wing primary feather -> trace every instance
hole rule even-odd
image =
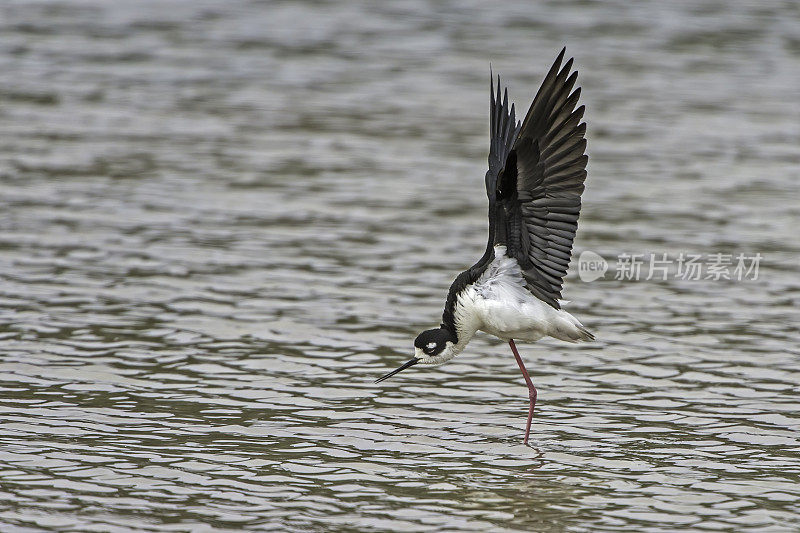
[[[581,123],[570,131],[565,132],[561,137],[554,139],[548,147],[544,150],[543,150],[541,155],[543,158],[547,158],[554,152],[561,149],[564,146],[571,141],[576,141],[584,138],[586,130],[586,123]]]
[[[567,48],[563,47],[551,68],[546,75],[542,84],[536,94],[529,110],[523,122],[522,127],[523,130],[527,129],[527,125],[537,104],[540,100],[545,91],[549,91],[549,87],[551,83],[552,78],[554,78],[559,69]]]

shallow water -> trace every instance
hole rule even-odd
[[[180,531],[252,529],[334,531],[656,531],[685,530],[796,531],[800,526],[800,331],[797,224],[800,210],[800,9],[793,3],[587,3],[384,2],[380,3],[165,2],[73,2],[4,3],[0,10],[0,339],[0,524],[3,530]],[[529,448],[521,445],[528,395],[507,345],[483,336],[444,367],[411,369],[376,387],[372,380],[408,359],[415,333],[437,323],[450,280],[482,254],[485,240],[488,63],[503,76],[517,105],[525,109],[562,44],[575,56],[587,110],[590,168],[575,255],[590,249],[613,261],[605,280],[583,283],[573,271],[566,282],[567,308],[597,334],[597,342],[575,346],[552,340],[519,345],[540,392]],[[622,253],[763,254],[757,280],[614,280],[614,258]]]

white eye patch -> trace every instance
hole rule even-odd
[[[431,342],[426,345],[426,350],[428,350],[429,351],[434,349],[437,345],[437,343],[433,342]]]

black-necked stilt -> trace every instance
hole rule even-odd
[[[422,332],[415,340],[415,357],[399,368],[375,380],[380,382],[415,364],[440,364],[460,353],[479,329],[509,343],[529,390],[530,405],[524,441],[527,445],[537,394],[513,340],[534,341],[547,336],[571,342],[594,339],[593,335],[560,305],[562,282],[568,267],[580,210],[586,172],[584,105],[576,108],[581,88],[573,90],[578,72],[572,72],[573,58],[561,66],[566,49],[562,49],[539,89],[522,124],[516,120],[514,106],[509,107],[507,89],[501,94],[499,76],[495,95],[493,78],[490,84],[490,139],[489,166],[485,179],[489,203],[489,238],[485,253],[477,263],[457,276],[449,290],[440,327]]]

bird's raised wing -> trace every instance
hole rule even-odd
[[[490,72],[490,136],[489,169],[486,175],[486,186],[490,201],[495,199],[495,195],[497,188],[497,181],[502,172],[521,127],[515,116],[515,111],[513,103],[509,109],[508,100],[508,92],[507,88],[503,91],[501,99],[500,77],[497,78],[497,92],[495,96],[492,72]]]
[[[513,107],[508,108],[507,90],[501,101],[499,80],[497,94],[491,93],[491,141],[486,185],[490,203],[490,228],[489,245],[506,244],[508,256],[516,258],[522,269],[528,291],[555,308],[559,308],[563,278],[568,267],[579,214],[588,158],[585,154],[585,123],[581,122],[585,106],[576,107],[580,94],[580,87],[571,92],[577,78],[577,72],[571,73],[573,60],[569,59],[562,67],[565,48],[559,55],[544,80],[521,126],[515,120]]]

